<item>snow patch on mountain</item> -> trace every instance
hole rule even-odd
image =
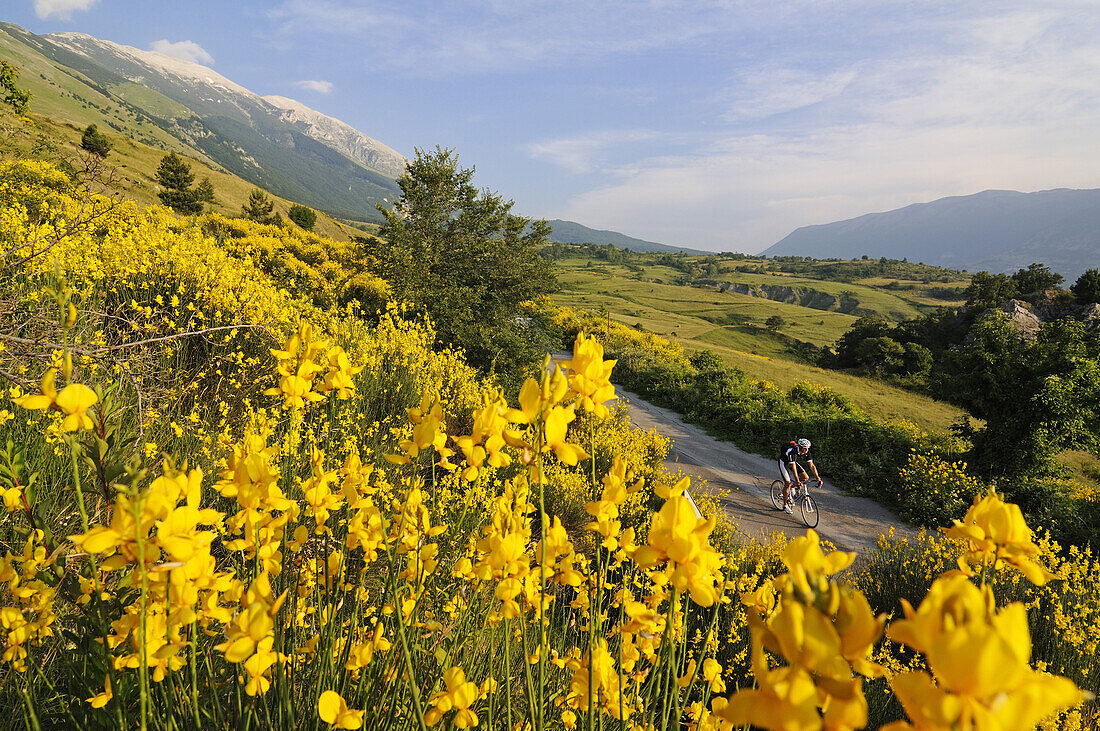
[[[109,51],[124,59],[148,66],[157,72],[172,74],[182,78],[197,81],[226,92],[242,95],[258,101],[258,95],[226,78],[208,67],[195,62],[185,60],[154,51],[148,51],[96,38],[87,34],[71,32],[47,34],[49,40],[76,53],[85,54],[88,46],[96,46]]]
[[[276,95],[262,96],[265,102],[280,110],[283,119],[299,128],[303,133],[333,148],[365,166],[396,178],[403,174],[407,161],[401,154],[341,121],[323,114],[293,99]]]

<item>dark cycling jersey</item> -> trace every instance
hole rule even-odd
[[[789,444],[782,451],[781,460],[784,464],[788,465],[799,460],[800,458],[808,462],[814,461],[807,450],[807,454],[800,454],[797,444]]]

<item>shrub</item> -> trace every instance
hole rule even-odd
[[[311,231],[316,223],[316,212],[310,208],[297,204],[293,204],[288,211],[288,218],[303,229],[307,231]]]

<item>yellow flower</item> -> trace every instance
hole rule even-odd
[[[113,697],[112,687],[111,686],[110,675],[108,674],[105,679],[105,687],[104,691],[92,697],[86,699],[86,701],[90,703],[93,708],[103,708]]]
[[[57,392],[55,386],[57,368],[51,368],[46,371],[41,380],[40,389],[42,393],[13,398],[14,402],[24,408],[32,410],[42,410],[50,408],[54,403],[57,397]]]
[[[3,491],[3,502],[7,512],[14,512],[23,509],[23,492],[17,487],[12,487]]]
[[[342,347],[334,346],[327,352],[326,357],[328,370],[321,391],[336,391],[338,398],[344,400],[349,398],[354,390],[353,377],[363,370],[363,366],[352,366],[346,353]]]
[[[1039,553],[1039,547],[1034,543],[1032,531],[1027,525],[1019,507],[1012,503],[1004,503],[996,491],[992,490],[985,497],[977,497],[962,521],[956,520],[951,528],[943,529],[947,536],[965,542],[969,550],[959,558],[959,567],[968,577],[976,574],[972,564],[979,564],[983,567],[998,568],[1003,561],[1016,566],[1033,584],[1044,585],[1053,575],[1032,559]]]
[[[98,397],[92,389],[82,384],[69,384],[59,394],[55,387],[56,369],[51,368],[44,375],[40,385],[41,393],[14,399],[17,404],[25,408],[33,410],[55,409],[65,414],[61,427],[62,431],[69,432],[81,429],[90,429],[94,426],[91,419],[85,412],[98,401]]]
[[[341,695],[330,689],[321,694],[317,704],[318,713],[321,719],[339,729],[358,729],[362,727],[364,711],[350,709]]]
[[[615,389],[609,379],[616,360],[603,361],[604,348],[595,338],[587,338],[581,331],[575,340],[572,359],[561,363],[562,368],[566,369],[569,388],[584,409],[593,413],[599,418],[606,418],[608,411],[605,403],[615,398]]]
[[[467,728],[478,725],[478,718],[470,708],[478,699],[480,695],[478,685],[466,680],[463,670],[458,667],[451,667],[444,673],[443,678],[446,688],[433,694],[430,700],[433,707],[424,714],[424,720],[427,725],[433,726],[439,722],[445,714],[453,710],[457,711],[452,723],[454,727]]]
[[[1047,716],[1082,702],[1085,696],[1070,680],[1033,670],[1029,665],[1031,645],[1026,608],[1018,601],[997,612],[991,591],[974,586],[965,576],[957,573],[938,578],[917,610],[903,600],[904,619],[892,624],[887,636],[924,653],[935,680],[925,672],[912,671],[895,676],[891,684],[914,725],[894,724],[891,728],[967,728],[1030,729]]]
[[[667,500],[660,512],[653,515],[649,536],[649,544],[638,549],[633,557],[640,568],[649,568],[667,560],[671,562],[670,580],[677,589],[689,591],[693,601],[702,606],[711,606],[719,598],[715,583],[721,580],[720,569],[723,563],[721,555],[710,546],[708,537],[715,524],[714,518],[698,518],[687,497],[677,496]]]

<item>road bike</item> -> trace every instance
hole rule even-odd
[[[795,483],[791,498],[791,505],[797,507],[806,526],[810,528],[814,528],[819,524],[820,516],[815,500],[809,493],[807,482],[800,481]],[[778,510],[783,510],[785,505],[784,499],[785,481],[776,479],[771,486],[771,497],[774,507]]]

